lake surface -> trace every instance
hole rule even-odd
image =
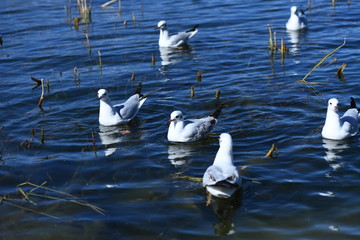
[[[306,8],[306,1],[221,1],[217,0],[169,1],[124,1],[101,8],[102,1],[92,1],[92,22],[75,27],[71,18],[79,16],[75,1],[39,1],[1,0],[0,5],[0,31],[3,41],[0,51],[0,90],[2,102],[0,106],[1,202],[0,239],[225,239],[259,239],[359,239],[360,208],[359,204],[360,184],[359,137],[337,142],[322,140],[320,132],[325,119],[327,100],[332,97],[340,99],[340,113],[345,111],[351,96],[360,101],[359,69],[360,41],[359,1],[338,1],[334,7],[330,1],[314,2],[308,13],[309,29],[294,36],[286,32],[285,27],[292,4]],[[175,176],[201,177],[213,160],[218,149],[218,135],[226,131],[233,136],[235,162],[244,178],[243,188],[232,198],[227,200],[215,199],[206,207],[206,190],[197,182]],[[106,87],[113,102],[119,103],[131,95],[140,81],[145,93],[162,88],[149,97],[137,116],[131,123],[115,127],[99,127],[97,90]],[[169,115],[175,109],[181,110],[187,117],[195,118],[209,115],[221,103],[226,103],[217,125],[208,137],[194,144],[169,144],[166,138]],[[200,23],[198,33],[191,39],[189,48],[171,51],[158,48],[158,31],[153,29],[161,19],[166,20],[171,32],[184,31]],[[267,23],[275,30],[278,44],[283,37],[289,50],[283,61],[279,52],[271,53],[268,48],[269,33]],[[343,43],[346,37],[346,44],[307,77],[306,81],[319,84],[308,86],[298,83],[322,57]],[[37,106],[41,93],[41,87],[36,88],[30,76],[44,80],[46,86],[42,110]],[[274,143],[279,150],[276,158],[263,157]],[[339,79],[336,72],[343,63],[347,64],[343,79]],[[21,191],[41,195],[25,198]],[[202,81],[197,80],[197,71],[202,71]],[[194,85],[195,96],[190,98],[190,89]],[[214,95],[218,89],[222,92],[219,100]]]

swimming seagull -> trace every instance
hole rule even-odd
[[[236,167],[233,164],[232,139],[231,135],[227,133],[223,133],[220,135],[219,142],[220,146],[213,163],[214,164],[208,167],[204,174],[202,183],[203,185],[211,195],[221,198],[229,198],[241,185],[241,177],[240,177]]]
[[[99,119],[99,123],[104,126],[112,126],[117,125],[131,121],[135,117],[139,110],[146,100],[149,95],[161,89],[158,89],[145,95],[141,94],[142,83],[140,82],[136,90],[132,96],[127,100],[123,103],[114,105],[112,104],[107,91],[103,89],[98,90],[98,97],[100,101]]]
[[[170,123],[167,135],[168,141],[173,142],[193,142],[198,140],[210,132],[217,123],[217,119],[220,115],[222,108],[221,104],[213,113],[206,117],[198,119],[189,119],[185,120],[183,115],[181,111],[177,110],[172,112],[168,121]]]
[[[163,20],[162,20],[158,22],[158,26],[154,29],[160,29],[159,44],[160,47],[171,47],[175,48],[187,44],[188,40],[189,39],[195,35],[198,31],[197,27],[200,25],[197,25],[193,27],[193,28],[185,32],[180,32],[174,35],[169,36],[169,32],[167,27],[167,23]]]
[[[339,140],[356,135],[358,131],[358,122],[359,112],[356,106],[355,100],[351,97],[350,107],[341,118],[338,113],[338,101],[336,98],[332,98],[328,101],[328,105],[325,123],[322,130],[322,137],[328,139],[335,140]]]
[[[289,9],[291,10],[291,14],[289,19],[286,25],[287,30],[291,30],[295,31],[307,28],[307,20],[305,15],[305,11],[308,9],[302,10],[299,9],[295,6],[293,6]]]

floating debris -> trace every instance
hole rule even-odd
[[[321,193],[319,193],[320,196],[329,197],[335,197],[335,194],[333,192],[329,191],[328,191],[324,193],[319,192]]]
[[[329,228],[330,230],[335,231],[340,231],[340,227],[334,225],[330,225]]]
[[[131,79],[130,79],[132,82],[135,81],[135,72],[132,72]]]

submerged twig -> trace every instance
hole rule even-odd
[[[45,182],[40,185],[35,184],[30,182],[25,182],[18,185],[17,188],[22,195],[23,195],[25,199],[31,202],[32,202],[28,197],[33,196],[50,199],[64,201],[69,202],[88,207],[93,210],[103,215],[105,214],[103,212],[104,210],[89,203],[88,203],[73,195],[68,193],[52,189],[44,186],[47,183]],[[34,194],[35,190],[39,190],[40,189],[46,191],[47,194],[51,193],[55,193],[66,197],[68,198],[63,198],[54,196],[46,195],[35,193]],[[26,192],[21,188],[24,186],[29,186],[34,187],[34,188],[27,192]]]

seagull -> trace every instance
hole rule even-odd
[[[169,36],[169,32],[167,27],[167,23],[163,20],[162,20],[158,22],[158,26],[154,29],[160,29],[159,44],[160,47],[169,47],[176,48],[187,44],[188,40],[189,39],[195,35],[198,31],[197,27],[200,25],[197,25],[193,27],[193,28],[185,32],[180,32],[174,35]]]
[[[220,115],[222,108],[221,104],[213,113],[206,117],[198,119],[189,119],[185,120],[182,112],[178,110],[172,112],[170,116],[170,120],[167,121],[170,122],[167,135],[168,141],[173,142],[193,142],[198,140],[210,132],[217,123],[217,119]]]
[[[303,10],[299,10],[296,6],[293,6],[289,9],[291,10],[291,14],[289,19],[286,25],[287,30],[295,31],[307,28],[307,20],[305,15],[305,11],[308,9]]]
[[[325,123],[322,130],[322,137],[328,139],[335,140],[339,140],[356,135],[358,131],[358,122],[359,112],[356,106],[355,100],[351,97],[350,107],[341,118],[338,113],[338,101],[336,98],[332,98],[328,101],[328,105],[326,118]]]
[[[107,91],[103,89],[98,90],[98,97],[100,101],[99,119],[99,123],[104,126],[112,126],[121,124],[126,123],[130,121],[135,117],[139,110],[146,100],[149,95],[161,89],[158,89],[145,95],[141,94],[142,83],[140,82],[136,90],[132,96],[127,100],[123,103],[114,105],[112,104]]]
[[[219,144],[220,146],[213,163],[210,167],[208,167],[204,174],[202,183],[203,185],[211,195],[221,198],[229,198],[241,185],[241,177],[240,177],[236,167],[233,164],[232,139],[231,135],[227,133],[222,133],[219,138]]]

